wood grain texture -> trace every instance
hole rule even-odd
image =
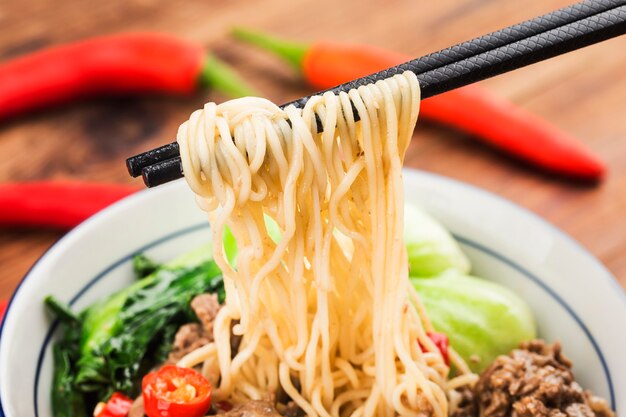
[[[134,30],[161,30],[199,41],[238,68],[243,75],[267,97],[278,102],[286,102],[312,92],[303,87],[288,68],[267,55],[227,38],[228,29],[236,25],[250,26],[302,41],[329,39],[372,44],[418,56],[569,4],[571,0],[441,0],[433,2],[409,0],[371,1],[303,0],[299,1],[117,0],[100,1],[88,0],[3,0],[0,4],[0,61],[43,47],[95,35]],[[495,92],[536,113],[572,133],[603,158],[610,168],[606,181],[595,187],[573,184],[536,171],[480,143],[468,135],[428,123],[419,124],[407,156],[406,165],[452,177],[485,188],[535,212],[574,237],[602,261],[626,288],[626,41],[617,39],[483,82]],[[209,92],[202,92],[186,99],[159,97],[127,98],[86,101],[0,124],[0,181],[30,180],[45,178],[73,178],[130,183],[123,162],[127,156],[172,140],[179,124],[206,101],[224,99]],[[29,266],[62,234],[57,232],[0,230],[0,298],[8,297]]]

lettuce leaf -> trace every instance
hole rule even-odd
[[[530,309],[526,302],[509,289],[497,283],[466,275],[457,271],[451,270],[434,278],[412,278],[412,283],[418,292],[435,329],[447,335],[453,348],[461,355],[475,373],[482,371],[499,355],[508,353],[522,342],[536,337],[536,325]]]

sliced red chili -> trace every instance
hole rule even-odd
[[[96,417],[126,417],[134,401],[119,392],[115,392],[106,403],[102,407],[97,413]]]
[[[450,365],[449,358],[449,339],[445,334],[437,332],[427,332],[427,335],[435,345],[439,351],[446,365]],[[427,349],[422,344],[418,342],[423,350]]]
[[[148,374],[142,380],[142,392],[145,411],[148,417],[202,417],[210,409],[212,389],[209,381],[195,370],[188,368],[183,368],[172,365],[166,365],[159,370]]]

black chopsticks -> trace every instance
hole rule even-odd
[[[423,99],[584,47],[626,33],[626,0],[587,0],[533,19],[443,50],[341,85],[328,90],[336,93],[353,89],[408,71],[415,72],[419,81]],[[183,177],[182,166],[177,143],[173,142],[130,158],[126,162],[130,174],[135,177],[141,175],[149,188]],[[302,109],[311,95],[281,106],[294,105]]]

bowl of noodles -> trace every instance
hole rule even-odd
[[[88,220],[59,241],[34,265],[12,297],[0,334],[0,415],[9,416],[246,416],[504,416],[559,415],[611,416],[626,409],[625,334],[615,329],[626,316],[626,297],[610,273],[575,241],[531,213],[491,193],[439,176],[401,167],[419,110],[419,86],[409,73],[349,92],[313,97],[303,109],[279,108],[265,99],[249,98],[205,106],[180,127],[178,138],[186,179],[129,197]]]

